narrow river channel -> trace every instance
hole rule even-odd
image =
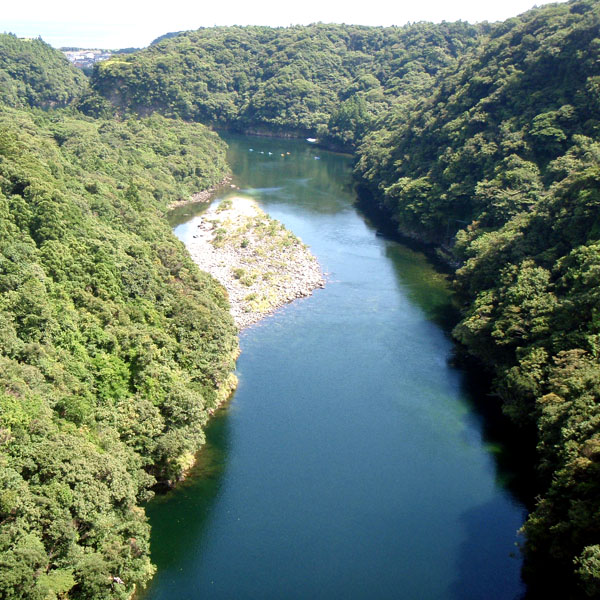
[[[451,304],[446,280],[420,254],[382,236],[354,209],[350,158],[318,150],[304,142],[230,136],[230,158],[239,195],[250,196],[309,245],[328,275],[326,288],[279,311],[241,335],[242,354],[238,363],[239,387],[228,407],[212,419],[207,442],[193,476],[172,493],[151,502],[148,509],[152,527],[152,558],[159,569],[143,600],[222,599],[308,599],[513,600],[523,593],[516,533],[525,518],[525,508],[504,484],[511,477],[497,465],[503,447],[486,439],[482,417],[476,412],[465,374],[449,365],[453,343],[442,324]],[[184,206],[171,216],[175,232],[185,243],[196,227],[193,209]]]

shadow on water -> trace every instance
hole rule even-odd
[[[212,510],[220,492],[227,466],[229,435],[228,408],[224,406],[214,414],[205,431],[206,443],[198,454],[196,463],[190,472],[187,479],[179,483],[176,488],[165,494],[157,495],[145,508],[152,527],[151,548],[151,560],[158,568],[157,574],[148,587],[135,597],[140,600],[150,595],[157,589],[164,589],[170,580],[175,580],[183,565],[187,564],[202,546],[202,538],[207,535]]]
[[[425,314],[428,319],[441,327],[444,331],[449,332],[459,320],[460,314],[458,306],[454,301],[450,291],[452,269],[448,265],[439,259],[431,247],[399,235],[393,222],[360,196],[355,205],[355,209],[359,212],[369,227],[375,231],[375,235],[386,240],[386,255],[394,265],[401,286],[407,295]],[[427,272],[427,281],[423,277],[423,271]]]
[[[460,521],[466,538],[459,549],[455,564],[456,578],[449,591],[452,597],[458,600],[501,600],[505,597],[505,590],[510,587],[513,574],[504,570],[490,570],[488,564],[495,559],[495,550],[502,541],[506,547],[510,547],[513,537],[502,524],[502,519],[490,519],[490,515],[502,515],[504,501],[498,496],[490,501],[469,509],[462,514]],[[520,558],[520,551],[515,542],[514,551],[509,554],[515,560],[515,570],[519,570]],[[485,572],[487,576],[481,579],[470,575],[475,572]],[[522,593],[518,594],[514,600],[525,598],[525,588]],[[478,539],[477,548],[473,548],[471,539]]]
[[[491,580],[484,581],[470,576],[474,571],[483,570],[500,541],[504,540],[504,548],[514,544],[514,550],[508,555],[515,560],[515,570],[522,561],[520,544],[524,541],[516,529],[526,518],[528,509],[532,508],[536,492],[534,432],[517,428],[502,412],[498,399],[490,394],[491,375],[471,364],[469,368],[462,365],[464,397],[470,408],[466,418],[476,423],[481,433],[484,446],[493,459],[496,485],[507,492],[514,501],[524,507],[521,522],[516,525],[514,535],[498,525],[503,519],[490,520],[489,515],[502,515],[502,507],[499,496],[481,505],[466,510],[459,518],[466,537],[458,549],[456,564],[456,579],[450,591],[457,600],[470,600],[502,598],[502,590],[508,585],[503,572],[494,572]],[[530,598],[524,585],[518,599]],[[472,541],[476,539],[478,545],[474,549]]]
[[[442,328],[445,332],[449,332],[458,321],[459,315],[458,306],[454,303],[450,290],[450,279],[447,274],[437,269],[423,253],[415,250],[403,244],[393,242],[386,243],[385,250],[386,256],[394,266],[399,285],[411,302],[418,306],[428,319]]]
[[[498,484],[507,489],[522,503],[531,508],[535,492],[535,479],[533,466],[535,462],[535,432],[516,427],[502,412],[499,399],[492,394],[491,387],[493,375],[474,359],[465,356],[464,351],[455,341],[454,351],[449,363],[463,374],[464,395],[468,402],[472,417],[478,420],[478,424],[483,433],[483,440],[490,453],[494,456],[497,469],[496,477]],[[452,269],[437,256],[431,247],[399,236],[393,222],[360,198],[355,206],[367,222],[386,243],[386,255],[394,265],[394,270],[400,286],[414,304],[420,308],[428,319],[442,328],[452,340],[451,330],[460,321],[460,310],[451,293]]]
[[[446,261],[442,260],[434,245],[411,238],[401,234],[398,229],[390,214],[386,214],[385,209],[378,208],[375,202],[371,200],[370,194],[356,186],[353,191],[356,198],[354,207],[371,225],[377,229],[377,234],[396,242],[419,253],[424,254],[437,271],[451,275],[453,272],[453,268]]]
[[[496,484],[522,505],[531,509],[536,492],[535,463],[535,432],[519,429],[502,412],[499,399],[491,393],[492,375],[472,360],[461,356],[461,350],[456,346],[449,363],[462,374],[463,396],[470,408],[464,417],[481,432],[483,445],[494,460]],[[379,214],[359,203],[357,207],[377,236],[383,238],[386,255],[394,265],[394,272],[402,290],[422,311],[426,318],[440,326],[450,339],[452,329],[460,319],[459,307],[452,301],[450,289],[451,273],[447,265],[442,263],[431,250],[418,243],[412,243],[398,236],[393,225]],[[503,502],[497,497],[490,501],[467,510],[460,519],[465,535],[456,560],[456,580],[449,592],[458,600],[471,600],[502,598],[506,584],[506,573],[496,572],[490,581],[470,576],[475,571],[486,571],[485,566],[501,538],[505,538],[505,548],[514,543],[514,552],[510,554],[519,565],[521,560],[516,529],[513,535],[497,524],[503,520],[490,521],[489,515],[501,514]],[[527,517],[524,509],[523,520]],[[477,547],[472,543],[477,539]]]
[[[531,509],[536,492],[535,459],[535,431],[517,427],[502,412],[499,399],[490,393],[491,375],[472,364],[467,367],[463,366],[465,395],[473,412],[473,417],[479,420],[484,442],[489,452],[494,456],[496,467],[496,479],[499,485],[509,490],[519,502]]]
[[[192,203],[172,209],[167,214],[167,220],[172,229],[186,223],[192,218],[201,214],[210,206],[210,202],[195,202],[197,203]],[[219,197],[218,191],[215,197]]]

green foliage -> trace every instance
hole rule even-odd
[[[202,427],[232,369],[237,344],[224,290],[208,276],[199,272],[162,217],[168,204],[222,180],[226,172],[224,144],[203,126],[168,120],[157,115],[147,119],[122,121],[94,120],[53,112],[25,112],[0,108],[0,421],[0,596],[7,599],[28,598],[128,598],[135,587],[144,586],[154,571],[149,559],[149,528],[139,503],[151,497],[151,486],[176,481],[204,440]]]
[[[12,34],[0,34],[0,104],[16,107],[31,107],[50,108],[63,107],[73,102],[87,87],[87,79],[81,71],[71,66],[64,55],[39,39],[21,39]]]
[[[448,244],[457,231],[470,222],[484,232],[490,228],[497,229],[515,215],[532,209],[557,176],[548,165],[568,153],[576,143],[577,136],[597,137],[600,126],[596,89],[600,68],[597,58],[600,51],[598,3],[592,0],[581,0],[555,6],[540,8],[492,28],[487,39],[482,38],[480,51],[468,53],[456,69],[447,69],[439,79],[435,91],[418,109],[402,104],[392,107],[360,147],[357,173],[370,192],[392,215],[401,230],[436,244]],[[414,189],[417,184],[424,193],[415,206]],[[419,182],[427,182],[426,190]]]
[[[459,57],[476,44],[482,28],[459,22],[436,25],[421,23],[399,28],[381,28],[321,24],[284,28],[250,27],[220,27],[180,33],[170,38],[162,38],[145,50],[128,56],[118,56],[97,66],[92,77],[93,88],[123,112],[132,111],[142,114],[158,111],[166,115],[245,130],[318,135],[324,142],[344,147],[353,147],[381,112],[401,98],[418,98],[432,91],[436,73],[455,63]]]
[[[147,523],[137,504],[148,497],[151,484],[177,481],[203,438],[202,427],[226,382],[236,347],[223,290],[196,268],[160,217],[170,202],[221,180],[226,170],[223,144],[203,127],[169,118],[205,122],[238,130],[318,136],[323,143],[357,150],[356,173],[365,196],[389,213],[402,233],[440,246],[458,265],[455,281],[464,316],[453,334],[495,377],[495,389],[509,417],[538,434],[540,499],[524,526],[527,579],[552,597],[596,597],[600,592],[600,366],[600,27],[600,4],[595,0],[573,0],[536,9],[497,25],[415,24],[393,29],[317,24],[302,28],[220,27],[164,36],[142,52],[117,56],[95,67],[91,90],[57,53],[41,42],[0,36],[0,100],[4,105],[51,107],[72,103],[97,120],[54,113],[0,110],[0,579],[3,598],[124,598],[150,578]],[[250,282],[251,273],[234,274]]]

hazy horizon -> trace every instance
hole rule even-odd
[[[298,4],[284,3],[265,0],[253,4],[234,2],[204,6],[184,0],[173,0],[167,5],[158,9],[148,8],[148,3],[134,2],[125,4],[112,0],[106,0],[100,5],[87,5],[71,0],[48,3],[35,0],[25,5],[14,5],[4,8],[0,31],[13,33],[19,37],[39,37],[54,47],[70,47],[114,49],[132,47],[145,47],[158,37],[170,32],[196,29],[218,25],[257,25],[276,26],[305,25],[318,22],[379,26],[404,25],[410,22],[426,21],[435,22],[447,21],[490,22],[506,20],[534,7],[533,0],[507,0],[502,3],[483,3],[470,0],[459,0],[449,3],[438,0],[424,0],[418,3],[398,2],[391,6],[387,1],[377,0],[361,5],[334,1],[327,4],[317,0],[308,0]]]

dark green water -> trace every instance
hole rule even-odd
[[[318,599],[503,600],[518,598],[524,590],[519,577],[521,562],[514,544],[526,510],[504,485],[511,473],[501,472],[496,458],[503,448],[486,440],[482,419],[474,410],[465,374],[447,364],[453,345],[441,325],[450,308],[447,284],[422,255],[381,237],[353,207],[349,158],[319,151],[301,142],[231,137],[230,159],[241,194],[249,195],[309,244],[329,276],[326,288],[285,308],[241,335],[242,354],[238,364],[239,387],[229,407],[214,419],[194,477],[167,496],[153,501],[148,508],[153,529],[152,556],[159,569],[145,599]],[[189,206],[173,216],[176,234],[186,240],[196,227]]]

